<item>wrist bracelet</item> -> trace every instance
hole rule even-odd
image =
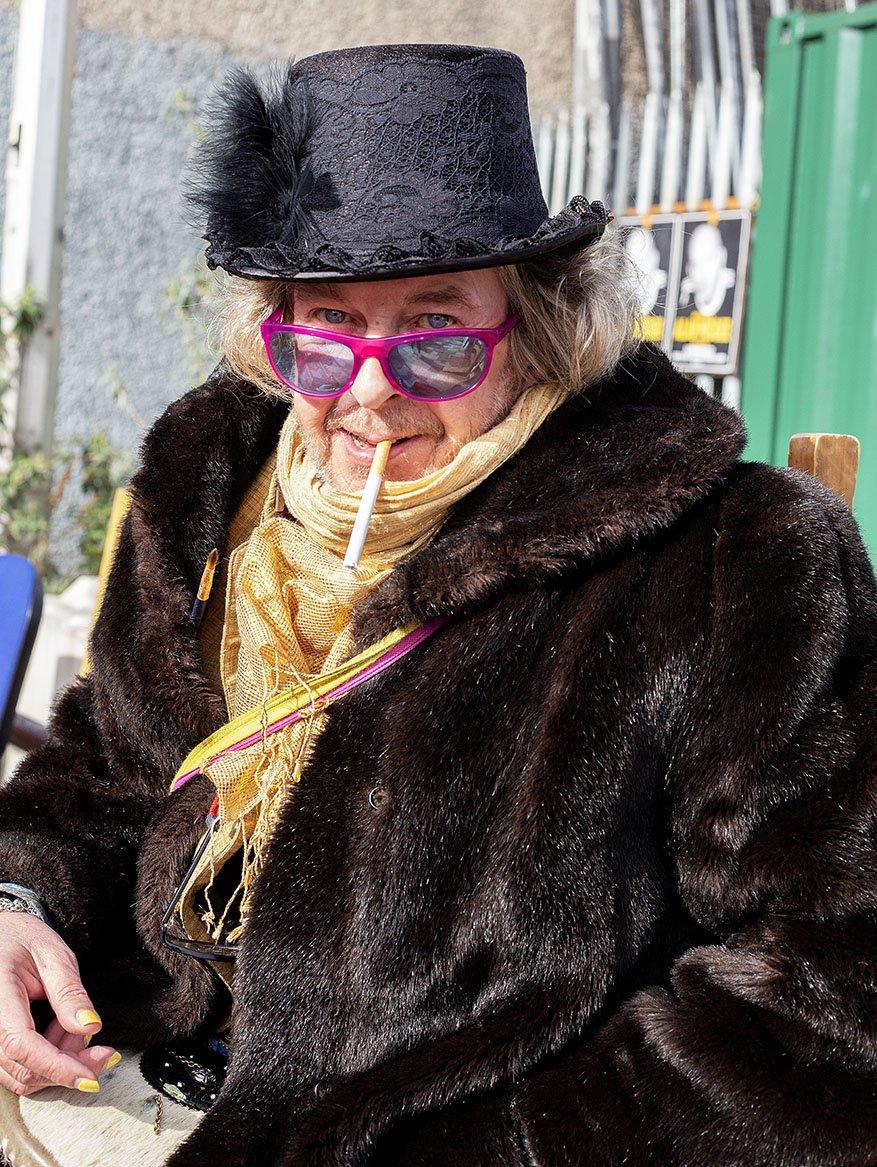
[[[31,889],[15,883],[0,882],[0,911],[24,911],[37,917],[50,926],[53,926],[48,912],[37,894]]]
[[[29,904],[21,898],[4,893],[0,893],[0,912],[15,912],[36,915],[35,909]]]

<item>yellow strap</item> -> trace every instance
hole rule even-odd
[[[182,762],[170,785],[171,792],[179,777],[201,768],[217,755],[237,742],[257,732],[266,724],[270,724],[307,706],[315,696],[323,697],[370,665],[394,645],[420,625],[415,622],[394,630],[382,639],[334,669],[310,680],[308,687],[298,684],[272,697],[262,706],[254,707],[221,727],[196,746]]]

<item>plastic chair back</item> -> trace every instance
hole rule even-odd
[[[36,570],[29,560],[19,555],[0,554],[0,755],[7,745],[19,694],[41,617],[43,592],[42,585]]]

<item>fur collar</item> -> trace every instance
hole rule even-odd
[[[434,541],[406,560],[359,606],[354,624],[361,644],[401,623],[468,611],[510,587],[534,587],[595,564],[640,538],[668,526],[719,482],[742,451],[747,438],[744,420],[680,374],[658,348],[643,343],[607,378],[553,412],[523,449],[456,506]]]
[[[640,343],[610,376],[557,409],[517,454],[458,504],[433,542],[401,562],[358,608],[353,629],[360,647],[402,623],[471,611],[508,588],[533,588],[585,569],[668,526],[722,481],[747,442],[743,419],[682,376],[653,344]],[[288,406],[232,375],[222,361],[207,381],[170,406],[144,439],[141,468],[133,480],[130,543],[122,542],[135,560],[132,601],[140,617],[139,635],[131,643],[124,667],[137,673],[146,698],[179,716],[180,705],[199,712],[184,718],[183,738],[196,741],[225,720],[222,700],[205,679],[187,616],[204,561],[213,546],[225,548],[230,521],[246,488],[275,446]],[[109,619],[102,632],[112,635]],[[120,624],[115,637],[127,635]]]

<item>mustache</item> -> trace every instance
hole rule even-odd
[[[445,433],[445,428],[438,417],[429,410],[422,412],[408,408],[402,402],[389,402],[378,412],[365,410],[358,406],[341,412],[334,410],[324,419],[324,428],[327,433],[332,433],[342,429],[352,429],[358,431],[367,431],[372,428],[376,417],[387,430],[394,432],[423,434],[441,439]]]

